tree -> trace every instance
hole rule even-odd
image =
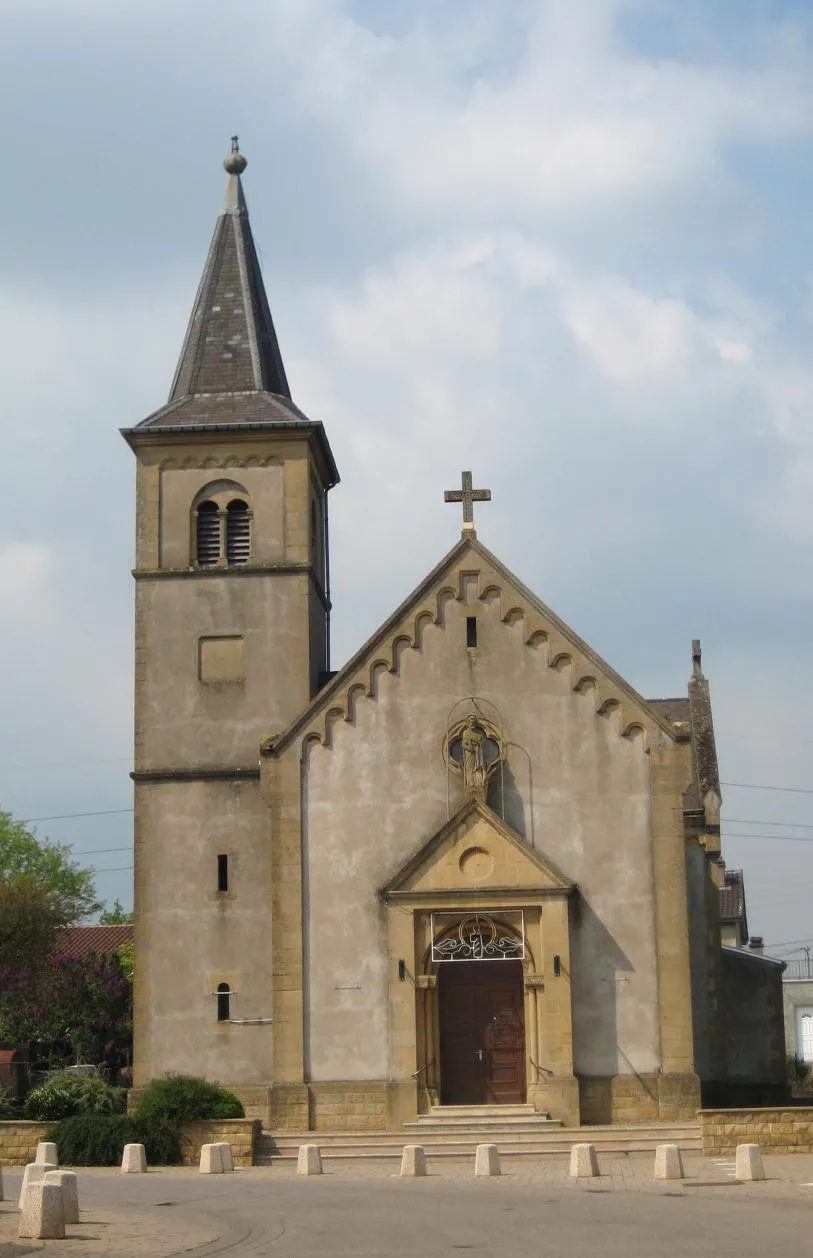
[[[0,812],[0,879],[7,885],[13,885],[21,879],[29,879],[49,891],[60,914],[60,925],[71,925],[98,912],[103,907],[96,897],[92,870],[83,870],[72,858],[69,847],[47,840],[39,841],[34,831],[26,828],[23,823],[14,821],[10,813]]]
[[[0,875],[0,973],[9,968],[13,969],[22,964],[33,962],[47,955],[52,944],[55,931],[66,925],[64,908],[52,891],[26,874],[8,882]]]
[[[121,903],[117,897],[111,909],[105,908],[99,918],[99,925],[105,925],[133,924],[134,916],[132,911],[125,911]]]

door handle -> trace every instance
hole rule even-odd
[[[479,1048],[475,1050],[476,1052],[476,1056],[479,1062],[483,1062],[484,1053],[482,1048]]]

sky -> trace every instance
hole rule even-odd
[[[35,825],[97,869],[100,897],[130,903],[134,463],[119,434],[165,401],[224,187],[221,161],[235,132],[249,163],[243,183],[294,400],[325,424],[343,479],[331,495],[334,668],[344,662],[459,537],[458,514],[442,500],[465,466],[494,496],[477,514],[479,538],[646,697],[686,694],[692,638],[700,638],[712,693],[724,799],[724,858],[745,871],[750,931],[791,959],[813,938],[813,729],[810,725],[813,504],[813,8],[764,0],[365,0],[4,0],[0,14],[0,112],[6,123],[0,225],[0,807]]]

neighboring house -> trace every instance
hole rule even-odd
[[[748,931],[743,870],[723,869],[725,882],[719,889],[721,942],[724,947],[744,947],[748,941]]]
[[[788,961],[783,980],[786,1049],[788,1057],[797,1057],[813,1068],[813,959],[809,957],[803,960]]]
[[[133,924],[120,924],[118,925],[95,925],[75,927],[62,930],[57,933],[54,949],[54,956],[61,958],[81,958],[89,954],[104,954],[117,953],[120,946],[133,942]]]

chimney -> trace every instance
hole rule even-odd
[[[758,955],[763,955],[764,949],[764,939],[760,936],[751,936],[748,943],[749,950]]]

